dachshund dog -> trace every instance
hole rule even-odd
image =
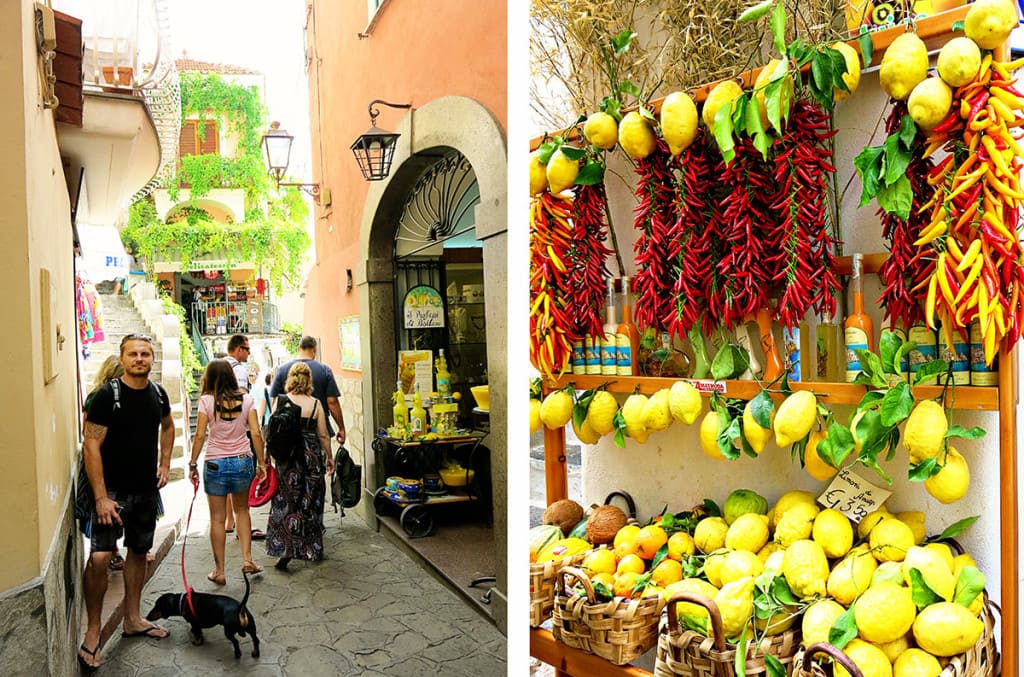
[[[248,578],[243,571],[246,586],[244,598],[239,602],[225,595],[192,592],[190,604],[186,593],[167,593],[160,596],[146,618],[151,620],[181,616],[191,625],[192,643],[197,646],[204,643],[202,629],[223,625],[225,635],[233,645],[235,659],[241,658],[241,651],[236,635],[250,635],[253,641],[252,657],[259,657],[259,640],[256,633],[256,624],[253,616],[246,606],[250,591],[250,586]]]

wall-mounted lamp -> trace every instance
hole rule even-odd
[[[375,121],[380,112],[374,106],[379,104],[395,108],[411,109],[411,104],[395,104],[380,100],[374,100],[368,106],[371,123],[371,128],[356,139],[350,147],[356,159],[363,177],[367,181],[383,180],[389,175],[396,143],[400,134],[386,131],[376,127]]]
[[[346,292],[351,292],[353,288],[353,274],[351,269],[346,269]]]
[[[281,128],[279,122],[271,122],[271,128],[262,136],[261,145],[263,146],[270,175],[274,178],[278,187],[296,187],[310,195],[316,204],[321,204],[321,188],[319,183],[307,183],[285,182],[280,181],[287,169],[290,159],[290,150],[294,137]],[[330,204],[329,190],[324,197],[324,204]]]

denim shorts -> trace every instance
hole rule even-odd
[[[249,491],[250,486],[255,475],[254,460],[251,455],[245,454],[237,456],[232,456],[205,460],[204,478],[205,492],[209,495],[221,496]]]

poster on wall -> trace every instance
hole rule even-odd
[[[445,324],[444,319],[444,308],[441,296],[438,290],[428,285],[419,285],[409,290],[403,300],[404,325],[405,329],[443,328]]]
[[[341,369],[361,370],[360,324],[358,315],[345,317],[339,318],[338,322],[339,336],[339,344],[341,352]]]
[[[398,352],[398,372],[403,392],[406,396],[407,402],[411,403],[416,384],[419,384],[421,396],[425,401],[433,390],[433,350],[403,350]]]

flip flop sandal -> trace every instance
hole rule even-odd
[[[257,529],[252,529],[251,534],[251,540],[263,540],[266,538],[266,534],[264,531]]]
[[[83,642],[80,646],[77,656],[79,664],[84,671],[91,673],[98,669],[101,665],[96,665],[90,664],[82,654],[82,651],[94,660],[97,658],[100,651],[100,645],[98,644],[94,649],[90,650],[87,648]]]
[[[122,632],[122,638],[130,638],[145,637],[159,640],[169,636],[169,631],[156,625],[151,625],[141,630],[133,632]]]
[[[109,565],[110,571],[120,571],[124,569],[125,565],[125,561],[123,557],[119,554],[112,555]]]
[[[217,576],[214,572],[210,572],[207,576],[207,579],[216,584],[221,586],[226,585],[226,579],[224,575]]]
[[[247,561],[243,563],[242,572],[246,574],[258,574],[263,572],[263,567],[251,561]]]

